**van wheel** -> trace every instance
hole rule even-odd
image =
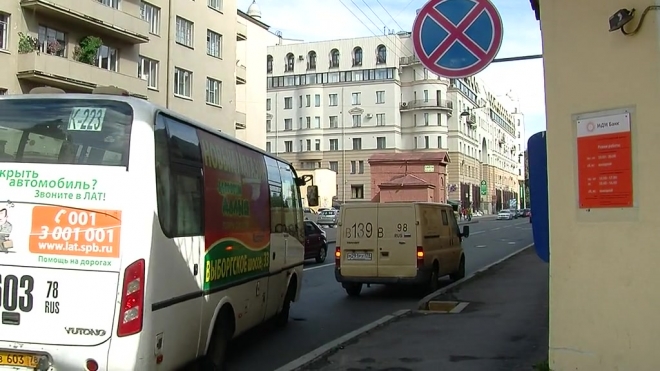
[[[286,327],[289,321],[291,303],[293,302],[295,295],[295,290],[290,283],[286,294],[284,300],[281,311],[275,316],[274,321],[275,326],[282,328]]]
[[[228,345],[233,333],[232,316],[231,311],[223,309],[217,323],[216,323],[207,354],[204,358],[203,370],[214,371],[227,371],[226,358]]]
[[[360,283],[349,283],[351,284],[346,284],[344,287],[348,296],[352,297],[356,297],[360,295],[363,285]]]
[[[321,263],[325,262],[327,255],[327,247],[328,246],[324,245],[320,248],[319,253],[319,254],[316,258],[316,263]]]
[[[435,292],[439,287],[439,267],[437,263],[434,263],[429,280],[428,285],[428,290],[431,292]]]
[[[457,271],[450,275],[450,279],[454,281],[456,281],[460,280],[464,278],[466,274],[465,261],[465,257],[461,255],[461,261],[460,259],[459,267]]]

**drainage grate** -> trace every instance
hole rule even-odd
[[[431,312],[438,313],[456,314],[459,313],[466,308],[469,303],[468,302],[450,301],[440,301],[432,300],[427,303],[427,310]]]

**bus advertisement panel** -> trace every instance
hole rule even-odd
[[[263,155],[231,142],[199,130],[199,135],[204,166],[205,218],[205,243],[204,286],[205,290],[221,287],[231,283],[268,272],[270,259],[270,202],[265,161]]]

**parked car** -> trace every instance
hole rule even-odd
[[[523,211],[523,209],[514,209],[516,210],[512,210],[515,212],[514,217],[517,218],[522,217]]]
[[[327,226],[334,227],[337,225],[339,212],[338,210],[324,210],[318,214],[316,223],[319,225],[323,226]]]
[[[497,215],[497,220],[513,220],[514,218],[514,213],[507,209],[502,209]]]
[[[305,260],[310,259],[315,259],[317,263],[322,263],[326,260],[328,248],[327,238],[326,233],[320,226],[313,222],[309,221],[304,221],[305,229]]]
[[[522,217],[530,217],[531,215],[531,210],[529,208],[525,208],[522,213]]]

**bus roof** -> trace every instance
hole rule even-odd
[[[277,160],[285,163],[295,169],[292,163],[279,157],[269,153],[257,147],[226,134],[215,128],[209,126],[164,107],[136,97],[105,94],[95,94],[73,93],[59,94],[28,94],[6,95],[0,96],[0,100],[18,100],[41,99],[72,99],[109,100],[125,102],[131,106],[135,112],[134,118],[155,125],[151,117],[160,112],[164,113],[172,117],[186,122],[196,127],[209,133],[223,138]]]

